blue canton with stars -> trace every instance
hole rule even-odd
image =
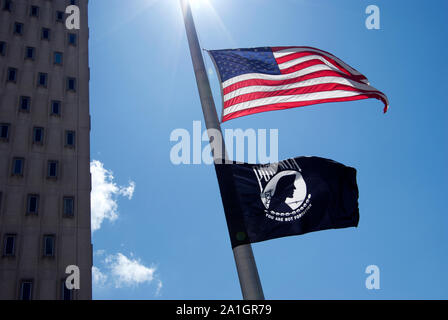
[[[275,75],[280,75],[281,73],[270,47],[257,47],[259,48],[237,49],[213,50],[209,51],[213,58],[218,69],[222,82],[234,77],[248,73],[261,73]]]

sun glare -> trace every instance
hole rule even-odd
[[[188,0],[191,5],[195,7],[200,7],[205,4],[208,4],[209,0]]]

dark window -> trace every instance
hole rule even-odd
[[[25,54],[25,59],[29,59],[34,60],[35,56],[35,48],[31,47],[26,47]]]
[[[53,115],[60,116],[61,112],[61,102],[59,101],[52,101],[51,104],[51,110],[50,114]]]
[[[58,174],[58,161],[55,161],[52,160],[48,161],[47,177],[52,178],[57,178]]]
[[[24,27],[23,23],[15,22],[14,27],[14,33],[18,35],[23,35],[23,31]]]
[[[13,159],[12,174],[15,175],[23,175],[23,171],[25,159],[23,158],[15,158]]]
[[[59,52],[54,52],[54,64],[62,65],[63,63],[63,53]]]
[[[50,29],[46,28],[42,28],[41,38],[44,40],[50,40]]]
[[[40,127],[35,127],[33,130],[33,143],[38,144],[43,144],[44,138],[44,128]]]
[[[77,44],[77,35],[73,33],[69,33],[68,36],[68,41],[70,45],[72,45],[76,46]]]
[[[72,197],[64,197],[63,200],[63,211],[64,215],[69,216],[73,216],[74,214],[74,198]]]
[[[46,88],[47,86],[48,74],[46,73],[38,73],[38,86],[41,86]]]
[[[5,56],[6,54],[6,46],[7,48],[6,42],[2,41],[0,41],[0,55]]]
[[[11,12],[12,8],[12,1],[10,0],[6,0],[4,1],[3,10]]]
[[[16,235],[14,234],[6,234],[4,238],[4,246],[3,255],[6,256],[14,256],[15,254],[15,245]]]
[[[66,146],[70,147],[74,147],[75,145],[75,132],[73,131],[66,131],[66,137],[65,142]]]
[[[73,299],[72,294],[72,290],[69,290],[66,285],[66,279],[63,279],[62,282],[62,287],[61,292],[62,294],[61,299],[64,300],[71,300]]]
[[[16,68],[8,68],[7,81],[12,82],[16,82],[17,80],[17,72],[18,72]]]
[[[38,17],[39,15],[39,7],[37,6],[31,6],[30,12],[30,16],[34,17]]]
[[[59,22],[63,22],[64,16],[64,12],[62,11],[57,11],[56,14],[56,21]]]
[[[32,300],[32,296],[33,282],[32,280],[22,280],[20,290],[20,294],[19,299],[22,300]]]
[[[9,138],[9,132],[10,124],[7,124],[3,123],[1,124],[0,125],[0,139],[4,140],[8,140]]]
[[[72,91],[76,91],[76,79],[74,78],[69,77],[68,79],[67,77],[67,90]]]
[[[26,96],[21,96],[20,98],[19,107],[19,111],[28,112],[30,111],[31,102],[31,98]]]
[[[53,235],[45,235],[44,238],[44,253],[43,251],[44,256],[54,256],[55,238],[55,236]]]
[[[28,195],[27,206],[27,214],[37,214],[38,212],[39,200],[39,196],[37,195]]]

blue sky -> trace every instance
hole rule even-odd
[[[194,15],[202,47],[209,49],[285,45],[313,46],[331,52],[367,76],[371,84],[386,94],[390,102],[390,111],[384,116],[382,103],[374,99],[350,102],[325,104],[253,115],[225,122],[223,128],[279,129],[279,159],[311,154],[333,159],[358,169],[360,221],[358,228],[325,231],[253,244],[253,248],[266,299],[448,299],[448,280],[446,273],[448,247],[446,198],[448,173],[447,133],[448,101],[446,96],[448,65],[444,59],[448,54],[446,17],[448,6],[447,1],[435,1],[430,4],[421,1],[243,0],[211,0],[194,4]],[[94,260],[96,279],[93,292],[94,299],[240,299],[241,295],[214,169],[208,165],[173,165],[170,160],[170,133],[179,127],[191,131],[194,120],[203,120],[178,0],[95,0],[89,4],[92,132],[91,137],[91,157],[95,162],[97,185],[94,213],[104,218],[93,234]],[[381,30],[368,30],[365,26],[365,7],[376,4],[381,10]],[[380,290],[367,290],[365,268],[372,263],[380,268]],[[209,75],[217,107],[221,112],[219,84],[214,70]],[[207,56],[206,68],[213,65]]]

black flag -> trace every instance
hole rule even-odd
[[[265,165],[245,164],[219,164],[215,166],[217,174],[232,245],[233,248],[239,245],[322,230],[357,226],[359,220],[358,197],[358,189],[356,181],[356,170],[334,161],[317,157],[299,157]]]

